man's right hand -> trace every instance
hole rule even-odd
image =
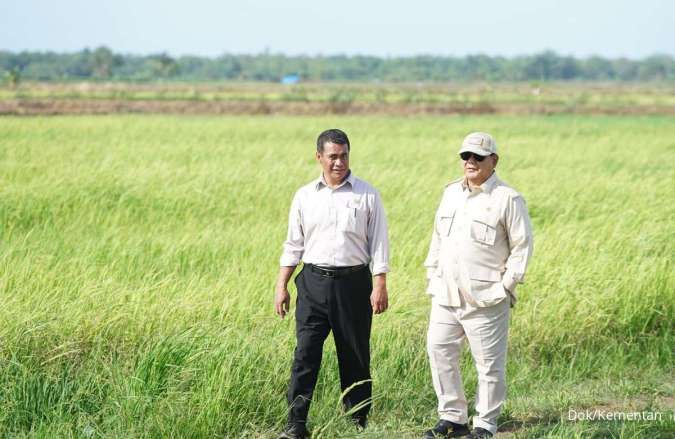
[[[275,294],[275,310],[278,315],[283,319],[289,310],[290,304],[290,295],[286,287],[277,287]]]
[[[279,272],[276,284],[275,295],[275,312],[283,319],[289,310],[290,304],[290,295],[288,291],[287,285],[296,267],[294,266],[281,266]]]

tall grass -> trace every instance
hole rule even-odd
[[[567,410],[608,406],[620,411],[653,410],[672,414],[675,281],[673,262],[675,202],[675,124],[667,117],[482,117],[370,118],[106,116],[102,117],[0,118],[0,432],[9,436],[73,437],[272,437],[286,419],[285,392],[294,342],[293,321],[274,318],[272,290],[292,192],[319,173],[313,158],[313,141],[320,130],[335,126],[346,129],[352,141],[352,170],[381,190],[389,220],[393,270],[389,280],[391,310],[375,319],[372,340],[374,407],[366,437],[414,437],[435,420],[435,400],[424,349],[429,301],[425,295],[422,262],[427,250],[433,218],[445,182],[461,175],[455,156],[464,134],[479,129],[494,133],[501,149],[498,173],[525,195],[535,227],[535,255],[512,318],[508,369],[509,397],[501,422],[504,429],[519,437],[669,437],[675,430],[672,416],[657,422],[568,422]],[[311,428],[323,437],[348,437],[357,434],[340,413],[336,355],[329,339],[311,413]],[[469,355],[463,357],[467,394],[473,398],[476,380]]]

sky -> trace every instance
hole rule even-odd
[[[291,55],[330,55],[334,54],[391,56],[432,55],[464,56],[470,54],[514,56],[552,50],[562,55],[642,58],[654,54],[675,55],[675,0],[415,0],[411,1],[351,0],[332,1],[308,0],[0,0],[0,50],[71,52],[104,45],[119,53],[144,54],[165,52],[173,56],[186,55],[216,56],[225,53],[260,53],[266,51]]]

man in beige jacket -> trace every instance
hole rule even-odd
[[[432,302],[427,345],[433,383],[438,399],[439,422],[424,434],[424,438],[451,437],[490,438],[497,432],[497,422],[506,394],[505,372],[510,308],[516,301],[515,289],[518,283],[522,283],[528,262],[532,253],[532,230],[526,204],[522,196],[499,179],[495,172],[499,157],[494,139],[488,133],[476,132],[468,135],[463,141],[460,154],[464,177],[447,185],[435,218],[435,225],[428,256],[424,264],[427,270],[428,286],[427,291],[432,297]],[[459,367],[460,354],[465,337],[469,344],[478,374],[478,387],[476,395],[476,414],[473,418],[473,431],[468,431],[468,410]]]

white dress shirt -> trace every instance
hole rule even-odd
[[[389,272],[389,249],[386,217],[379,193],[368,183],[356,177],[351,172],[340,185],[333,189],[326,184],[323,176],[302,187],[296,192],[290,208],[287,239],[284,243],[280,262],[280,266],[296,266],[301,261],[321,266],[342,267],[370,264],[373,275]]]
[[[527,265],[533,250],[532,228],[525,202],[521,195],[503,182],[494,173],[479,187],[470,189],[463,180],[457,180],[446,187],[437,213],[429,252],[424,264],[427,269],[428,286],[427,291],[437,303],[448,306],[460,306],[460,294],[468,302],[476,306],[487,306],[494,305],[510,295],[515,303],[515,285],[523,282]]]

